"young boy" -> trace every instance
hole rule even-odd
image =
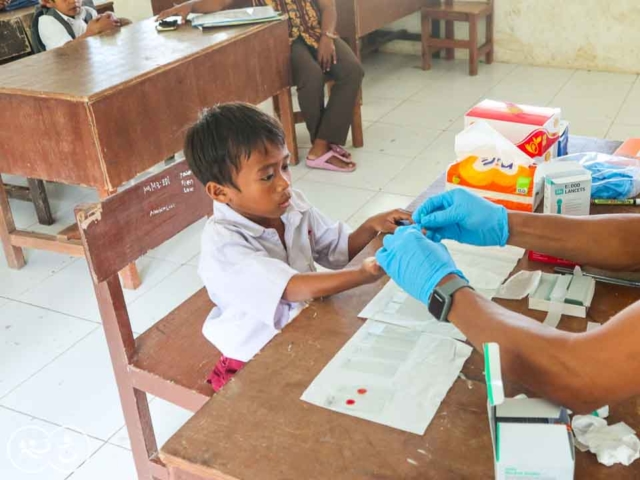
[[[345,223],[331,221],[308,203],[301,193],[291,188],[289,157],[282,128],[278,121],[253,106],[240,103],[229,103],[212,108],[188,131],[185,143],[185,155],[193,173],[205,186],[207,192],[214,201],[214,214],[207,223],[203,233],[199,272],[212,300],[217,305],[204,324],[203,333],[223,354],[208,380],[217,392],[232,375],[257,353],[303,309],[307,300],[334,294],[375,281],[384,274],[373,259],[368,259],[358,268],[340,270],[380,232],[393,232],[400,221],[411,221],[410,213],[402,210],[394,210],[371,217],[352,233]],[[337,271],[317,272],[314,262]]]
[[[74,40],[100,34],[131,22],[119,20],[112,12],[107,12],[101,15],[92,7],[83,5],[82,0],[48,0],[41,3],[41,10],[37,11],[34,17],[32,28],[34,40],[34,49],[37,53],[59,47]]]
[[[268,6],[288,15],[293,79],[297,89],[300,106],[312,143],[306,161],[307,167],[352,173],[356,167],[348,151],[342,147],[346,141],[352,118],[352,112],[358,98],[364,72],[359,61],[351,49],[336,33],[337,16],[335,0],[191,0],[164,11],[158,16],[158,20],[178,14],[185,19],[191,13],[208,13],[225,9],[255,6]],[[329,99],[325,106],[324,93],[325,74],[335,80]]]

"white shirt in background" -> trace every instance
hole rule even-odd
[[[257,353],[307,305],[303,303],[291,303],[282,299],[287,284],[296,273],[316,272],[314,261],[328,269],[341,269],[348,263],[348,240],[351,230],[345,223],[332,221],[308,204],[302,193],[294,190],[289,208],[282,217],[285,227],[286,251],[275,229],[267,229],[247,219],[225,204],[214,202],[214,216],[207,221],[202,237],[202,249],[199,264],[199,273],[213,302],[217,305],[207,319],[203,327],[203,335],[227,357],[247,362]]]
[[[63,25],[54,17],[44,15],[39,19],[38,26],[38,31],[41,39],[47,50],[50,50],[61,46],[73,40]],[[71,26],[77,38],[85,33],[87,29],[87,24],[84,20],[88,12],[92,20],[98,16],[97,11],[89,7],[82,6],[79,14],[74,17],[70,17],[58,12],[63,19],[68,22]]]

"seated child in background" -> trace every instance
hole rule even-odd
[[[214,215],[208,220],[203,233],[199,272],[211,298],[216,305],[203,326],[203,333],[223,354],[208,380],[217,392],[233,374],[255,355],[304,308],[306,300],[335,294],[374,281],[385,275],[373,258],[365,260],[359,268],[343,269],[378,233],[395,231],[397,221],[411,221],[411,215],[403,210],[394,210],[371,217],[352,233],[345,223],[332,221],[308,203],[303,194],[291,188],[290,155],[286,147],[284,133],[278,121],[255,107],[240,103],[218,105],[205,112],[200,120],[190,128],[185,141],[185,154],[192,172],[203,184],[214,203]],[[314,262],[336,271],[317,272]]]
[[[117,18],[113,12],[109,12],[99,15],[93,7],[93,2],[84,2],[80,0],[42,0],[40,8],[35,13],[32,25],[32,31],[33,45],[35,53],[59,47],[74,40],[96,35],[127,24],[132,23],[128,20]]]

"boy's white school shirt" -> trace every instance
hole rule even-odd
[[[198,270],[211,299],[217,305],[204,323],[202,334],[227,357],[247,362],[257,353],[307,305],[303,303],[291,303],[282,299],[287,284],[294,275],[316,271],[314,262],[330,269],[341,269],[349,262],[348,241],[351,230],[346,224],[331,220],[309,204],[301,193],[293,190],[290,207],[282,217],[285,227],[286,251],[275,229],[267,229],[247,219],[225,204],[214,202],[214,215],[207,222],[202,237],[202,247]]]
[[[47,15],[40,17],[38,24],[38,31],[41,39],[47,50],[59,47],[73,40],[61,23],[53,17]],[[97,11],[89,7],[82,6],[79,14],[74,17],[70,17],[59,12],[62,18],[70,24],[77,38],[86,32],[87,25],[84,21],[85,16],[90,13],[92,20],[98,16]]]

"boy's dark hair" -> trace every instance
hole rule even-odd
[[[217,105],[203,112],[200,119],[189,129],[185,141],[184,152],[189,165],[194,174],[203,185],[213,182],[223,186],[238,188],[234,181],[234,174],[238,174],[243,160],[247,160],[255,149],[266,150],[268,146],[281,147],[285,145],[285,136],[281,125],[278,120],[250,104],[235,102]]]

